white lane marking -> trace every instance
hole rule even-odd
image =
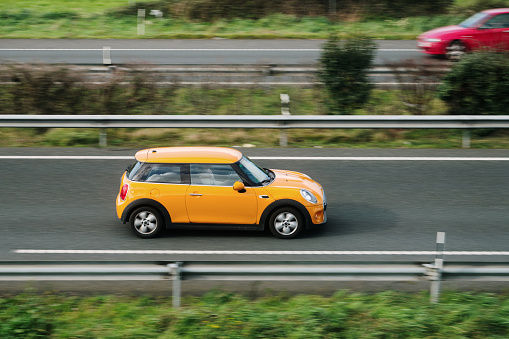
[[[137,49],[111,48],[111,51],[167,51],[174,52],[205,51],[216,52],[214,51],[243,52],[245,51],[250,52],[268,52],[272,51],[277,52],[320,52],[323,50],[318,48],[300,49],[281,49],[283,48],[276,49],[272,48],[258,49],[234,48],[229,49],[227,48],[173,48],[141,49]],[[70,48],[66,49],[48,48],[2,48],[0,51],[103,51],[103,48]],[[377,49],[381,52],[418,52],[418,49]]]
[[[287,160],[310,161],[509,161],[509,157],[283,157],[261,156],[250,156],[250,159],[259,160]],[[134,156],[54,156],[30,156],[0,156],[0,159],[11,160],[134,160]]]
[[[329,160],[352,161],[509,161],[509,158],[493,157],[480,158],[460,157],[262,157],[250,156],[249,159],[272,160]]]
[[[134,160],[134,156],[0,156],[0,159],[21,160]]]
[[[259,51],[263,52],[270,51],[282,51],[287,52],[291,51],[308,52],[312,52],[321,51],[321,49],[233,49],[201,48],[190,48],[184,49],[180,48],[172,49],[165,49],[161,48],[157,49],[121,49],[111,48],[111,51],[173,51],[177,52],[182,51],[182,52],[197,51],[210,51],[212,52],[217,51],[240,52],[244,51],[255,52]],[[32,49],[29,48],[25,49],[0,49],[0,51],[102,51],[102,48],[78,49],[47,49],[43,48],[39,49]]]
[[[47,250],[25,249],[20,249],[12,251],[19,254],[158,254],[175,255],[179,254],[196,255],[435,255],[439,253],[450,256],[453,255],[467,255],[478,256],[482,255],[497,256],[508,256],[509,252],[499,251],[446,251],[442,252],[436,251],[269,251],[215,250]]]

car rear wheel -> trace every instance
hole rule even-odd
[[[455,61],[459,60],[466,54],[467,50],[466,46],[459,40],[454,40],[447,46],[446,51],[446,58],[449,60]]]
[[[131,215],[130,220],[130,225],[132,230],[138,237],[143,238],[153,238],[157,236],[162,231],[164,223],[163,219],[160,213],[155,209],[151,207],[140,207],[135,210]]]
[[[274,211],[269,219],[269,228],[273,235],[279,238],[284,239],[292,239],[297,237],[301,233],[305,226],[305,221],[301,214],[295,209],[291,207],[283,207]]]

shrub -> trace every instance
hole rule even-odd
[[[438,85],[444,72],[441,63],[427,59],[423,61],[415,61],[411,59],[388,64],[395,76],[396,81],[398,85],[398,91],[399,97],[409,113],[419,115],[423,115],[430,111],[432,107],[435,98]]]
[[[332,113],[346,114],[351,113],[351,110],[362,107],[363,104],[367,102],[373,85],[368,82],[367,71],[371,66],[375,54],[376,46],[372,39],[367,37],[358,35],[349,37],[344,40],[339,40],[337,36],[333,35],[326,43],[320,58],[320,65],[319,76],[324,84],[329,97],[329,108]]]
[[[1,111],[11,109],[18,114],[72,114],[77,111],[83,102],[82,87],[82,77],[80,73],[63,66],[54,67],[41,65],[35,67],[18,65],[11,68],[9,73],[10,79],[15,85],[10,87],[10,107],[3,107]]]
[[[54,324],[51,318],[51,313],[48,309],[47,305],[45,305],[46,299],[34,294],[25,294],[13,299],[0,299],[0,338],[50,338],[54,328]]]
[[[447,104],[448,108],[449,114],[478,115],[500,115],[509,113],[509,56],[505,54],[501,54],[485,51],[468,55],[461,59],[443,79],[443,83],[439,88],[439,96]]]
[[[480,11],[492,8],[502,8],[507,7],[507,0],[465,0],[461,1],[456,1],[452,7],[451,6],[450,12],[456,14],[463,14],[468,13],[469,15]]]
[[[130,2],[125,6],[109,10],[105,13],[110,16],[116,18],[120,18],[128,16],[135,17],[138,15],[138,9],[144,9],[148,12],[145,13],[148,14],[150,10],[161,10],[166,17],[169,11],[170,11],[171,5],[173,1],[163,0],[157,1],[138,1]]]
[[[135,16],[138,9],[145,9],[149,10],[156,9],[162,10],[165,16],[184,18],[203,21],[213,21],[224,19],[242,18],[247,19],[259,19],[274,14],[286,14],[300,17],[313,16],[330,17],[334,19],[330,9],[331,0],[246,0],[242,1],[232,0],[151,0],[146,1],[139,1],[107,12],[114,17]],[[419,0],[346,0],[342,1],[336,0],[336,16],[343,18],[360,17],[394,17],[398,18],[411,16],[445,14],[454,0],[429,0],[425,1]]]

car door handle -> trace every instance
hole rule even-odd
[[[198,193],[189,193],[190,196],[202,196],[202,194]]]

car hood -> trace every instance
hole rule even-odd
[[[298,172],[282,170],[277,170],[271,169],[275,175],[275,180],[269,185],[265,187],[268,189],[280,187],[281,188],[286,188],[307,189],[316,195],[320,196],[324,195],[321,186],[316,182],[306,175]]]
[[[423,33],[419,36],[419,39],[428,38],[441,38],[448,35],[456,35],[463,34],[471,30],[470,28],[465,28],[461,26],[457,25],[450,25],[452,26],[447,26],[434,29],[431,30]]]

